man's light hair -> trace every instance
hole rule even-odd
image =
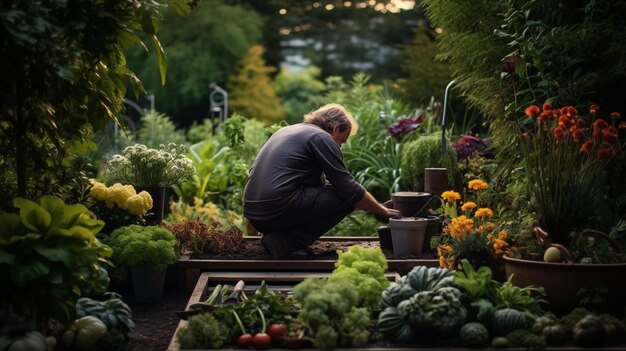
[[[304,116],[304,122],[311,123],[321,127],[330,134],[336,126],[339,126],[339,131],[344,132],[347,128],[351,127],[350,135],[355,135],[358,129],[358,124],[349,111],[341,105],[336,103],[332,103],[325,105],[318,109],[309,113]]]

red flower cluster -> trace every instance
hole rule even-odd
[[[599,158],[606,159],[618,155],[621,150],[618,129],[626,129],[626,122],[620,122],[616,129],[615,124],[622,117],[620,113],[614,112],[610,114],[612,125],[604,119],[596,117],[599,110],[598,105],[591,105],[589,112],[591,119],[590,121],[584,117],[579,115],[578,110],[571,106],[553,109],[550,104],[544,103],[541,110],[537,105],[531,105],[525,109],[525,114],[532,119],[537,118],[537,121],[544,122],[553,119],[558,122],[552,130],[553,135],[557,143],[565,138],[569,136],[576,142],[581,144],[580,151],[587,154],[595,150],[596,154]],[[588,129],[589,124],[592,128],[592,132],[590,138],[588,135],[589,129]]]

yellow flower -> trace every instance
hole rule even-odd
[[[107,187],[102,183],[98,182],[93,179],[90,179],[91,185],[92,183],[92,187],[90,190],[90,196],[91,196],[97,200],[104,201],[107,197]]]
[[[487,208],[478,208],[480,209],[476,210],[475,217],[478,218],[484,219],[486,218],[490,218],[493,216],[493,212],[491,209]]]
[[[142,198],[143,204],[147,211],[153,207],[153,200],[150,194],[146,191],[142,191],[136,195]]]
[[[115,184],[108,188],[108,192],[107,197],[105,200],[107,207],[112,208],[114,204],[125,210],[129,210],[126,206],[126,202],[128,198],[136,194],[135,189],[130,185],[123,185],[119,183],[115,183]]]
[[[441,194],[442,198],[450,203],[456,200],[460,200],[461,198],[460,194],[458,192],[452,191],[445,191],[442,195]]]
[[[479,179],[477,179],[469,181],[468,186],[468,188],[477,191],[484,190],[488,189],[488,184],[485,182]]]
[[[471,210],[477,207],[477,204],[475,202],[469,201],[468,201],[461,206],[461,210],[465,211],[467,210]]]
[[[125,210],[132,214],[139,216],[142,216],[146,214],[149,208],[146,208],[143,196],[138,195],[134,195],[127,198],[127,199],[124,205]]]

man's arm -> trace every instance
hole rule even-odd
[[[401,214],[398,210],[386,208],[381,204],[366,190],[364,194],[360,201],[356,203],[355,207],[358,209],[363,210],[367,212],[379,215],[388,218],[401,218]]]

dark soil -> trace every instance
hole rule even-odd
[[[125,350],[140,351],[165,351],[167,348],[172,338],[180,320],[175,311],[184,310],[189,299],[188,293],[173,291],[165,291],[162,299],[159,303],[149,304],[141,304],[135,303],[133,293],[126,293],[124,299],[131,308],[133,313],[133,320],[136,326],[130,334],[130,339],[126,346]]]
[[[350,246],[358,245],[366,248],[375,247],[379,247],[379,241],[375,238],[371,241],[317,241],[309,247],[307,251],[301,250],[292,254],[292,259],[296,260],[301,259],[308,259],[333,260],[338,258],[337,250],[346,251]],[[247,240],[243,241],[238,251],[226,253],[193,253],[192,259],[222,259],[226,260],[230,259],[251,260],[255,259],[262,260],[269,260],[273,258],[266,253],[261,246],[259,241],[253,241]],[[406,257],[406,258],[429,259],[437,258],[435,254],[430,252],[425,252],[419,255]],[[394,258],[393,252],[389,250],[382,250],[387,259]]]

